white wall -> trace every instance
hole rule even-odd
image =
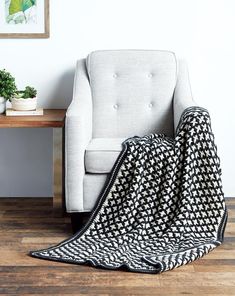
[[[75,61],[79,58],[86,56],[91,50],[102,49],[137,48],[144,49],[167,49],[175,51],[177,55],[185,57],[188,61],[194,97],[199,104],[209,109],[212,117],[212,123],[222,164],[224,188],[226,196],[235,196],[235,155],[233,147],[235,143],[234,87],[235,53],[235,20],[234,16],[235,0],[121,0],[51,0],[51,38],[47,40],[0,40],[0,68],[4,67],[10,71],[17,77],[18,84],[21,88],[27,84],[33,84],[39,91],[40,104],[44,107],[66,108],[71,100],[72,88],[72,83]],[[9,134],[4,130],[0,131],[0,196],[37,195],[46,196],[51,194],[52,189],[50,184],[52,176],[50,171],[52,163],[50,131],[40,131],[40,137],[47,148],[42,155],[37,139],[38,134],[28,131],[17,131],[18,136]],[[21,174],[25,180],[30,176],[31,188],[35,188],[29,192],[19,176],[19,171],[15,169],[15,163],[12,153],[17,153],[19,160],[16,165],[22,166]],[[17,149],[18,142],[21,135],[28,136],[26,143],[28,151],[26,154],[22,145]],[[42,166],[37,167],[35,174],[35,154]],[[9,166],[1,166],[7,156]],[[9,180],[16,185],[9,190]],[[24,165],[29,155],[30,165]],[[9,146],[16,147],[7,153]]]

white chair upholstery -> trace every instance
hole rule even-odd
[[[66,116],[66,208],[68,212],[86,212],[91,211],[97,199],[110,171],[122,148],[122,142],[127,138],[136,135],[140,136],[151,133],[164,133],[169,136],[173,136],[181,115],[185,108],[196,105],[192,98],[186,62],[181,61],[177,62],[174,53],[166,51],[128,50],[112,50],[108,51],[94,51],[87,58],[78,61],[74,83],[73,99]]]
[[[105,174],[110,172],[116,160],[122,149],[122,145],[123,141],[127,138],[95,138],[90,141],[90,142],[87,147],[85,153],[85,170],[87,173],[100,174]]]

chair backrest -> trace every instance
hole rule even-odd
[[[173,135],[173,95],[177,77],[177,72],[176,59],[174,53],[166,51],[144,50],[109,50],[105,51],[96,51],[91,53],[87,58],[87,70],[90,82],[93,104],[93,137],[110,137],[114,138],[119,137],[128,137],[136,135],[145,135],[153,132],[160,133],[164,133],[170,136]]]

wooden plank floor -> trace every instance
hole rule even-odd
[[[158,275],[131,273],[120,271],[109,271],[90,267],[59,263],[32,258],[27,255],[28,251],[47,247],[57,243],[71,235],[71,230],[69,218],[55,217],[52,211],[52,199],[25,199],[0,199],[0,295],[10,295],[73,295],[199,295],[235,295],[235,199],[228,199],[227,203],[229,210],[229,219],[226,230],[225,240],[223,245],[202,259],[178,269]]]

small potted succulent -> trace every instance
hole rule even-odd
[[[16,110],[17,111],[26,111],[35,110],[37,106],[37,91],[35,88],[28,86],[26,86],[25,90],[17,91],[16,92],[14,96],[11,100],[12,105],[12,109]]]
[[[6,102],[7,100],[11,100],[12,98],[15,94],[17,90],[15,82],[15,78],[8,72],[4,69],[2,70],[0,70],[0,114],[4,113],[6,109]]]

